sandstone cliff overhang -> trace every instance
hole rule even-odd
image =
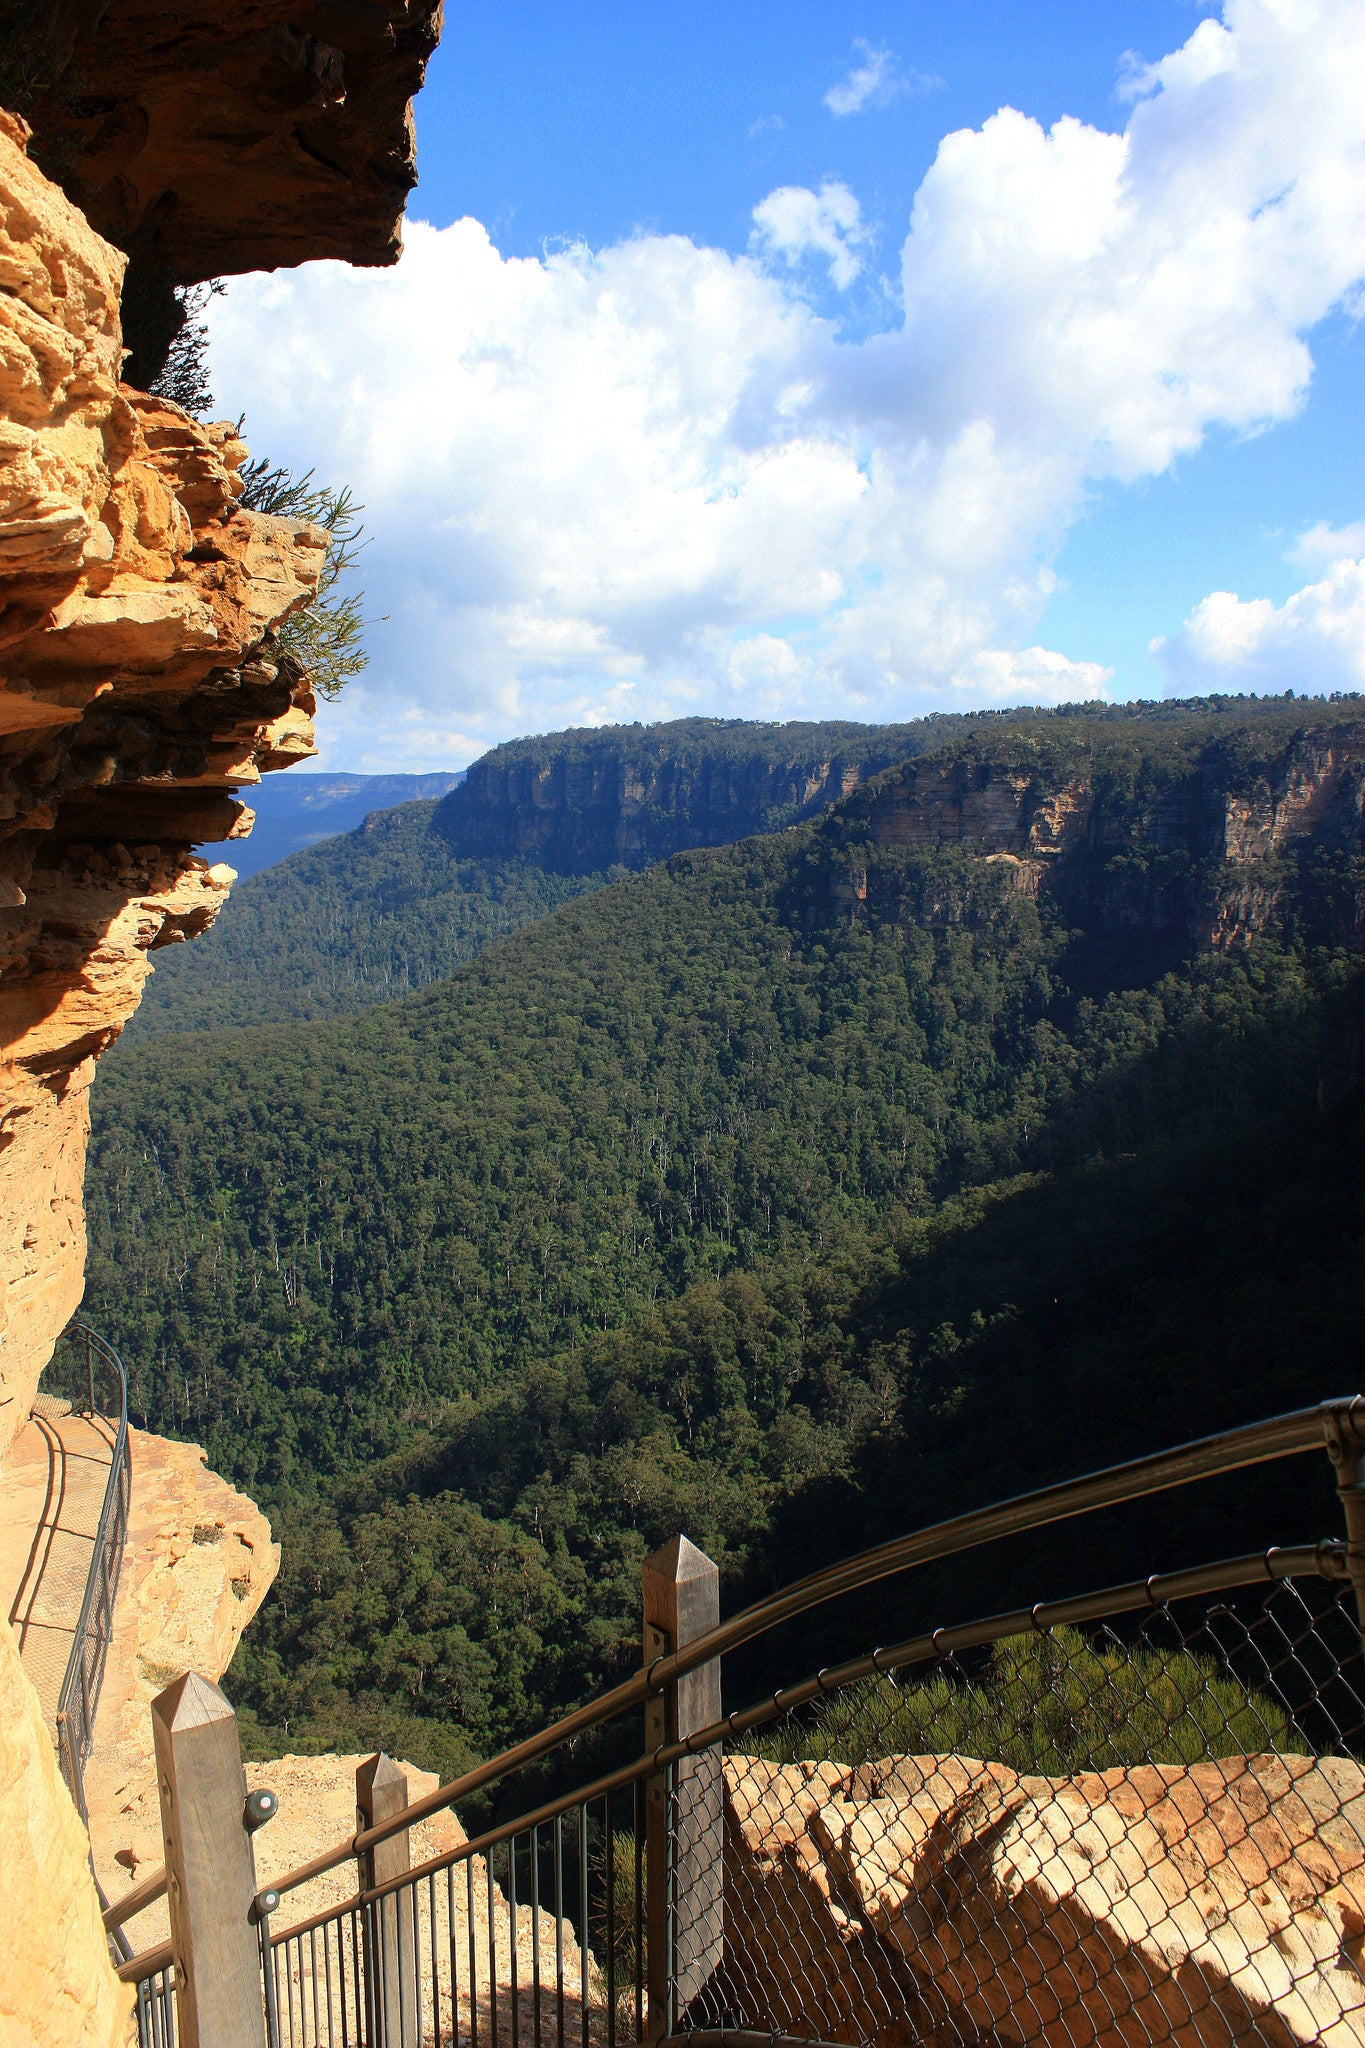
[[[442,0],[232,0],[58,0],[56,32],[64,62],[56,87],[31,110],[38,150],[99,232],[124,250],[154,259],[177,284],[328,257],[363,265],[387,265],[399,256],[401,213],[417,177],[411,103],[440,34]]]
[[[312,697],[302,671],[272,651],[272,630],[315,592],[327,537],[308,523],[245,512],[238,503],[245,448],[229,425],[208,425],[120,383],[119,292],[125,261],[26,156],[24,125],[0,114],[0,1456],[23,1418],[54,1337],[82,1295],[84,1248],[81,1184],[92,1064],[137,1005],[151,950],[202,931],[222,903],[232,871],[208,866],[191,848],[250,830],[251,814],[234,790],[312,752]]]

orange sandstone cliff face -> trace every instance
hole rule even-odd
[[[1113,757],[1123,738],[1115,727],[1107,759],[1097,747],[1088,773],[1059,769],[1041,748],[985,744],[950,760],[910,761],[871,782],[843,829],[875,847],[919,852],[960,845],[1000,865],[1017,887],[1036,897],[1045,889],[1121,934],[1165,932],[1206,949],[1239,946],[1275,927],[1286,908],[1304,908],[1311,895],[1324,939],[1365,947],[1365,900],[1345,876],[1330,905],[1308,871],[1314,859],[1351,860],[1365,848],[1365,722],[1345,715],[1337,725],[1265,736],[1260,760],[1240,761],[1216,737],[1194,744],[1180,764],[1144,786],[1117,772]],[[832,880],[834,900],[855,916],[873,901],[876,880],[861,866]],[[926,897],[907,912],[932,925],[949,914]]]
[[[98,231],[181,282],[328,257],[366,265],[392,263],[399,255],[401,210],[417,176],[411,103],[441,30],[440,0],[142,0],[47,0],[62,87],[33,109],[40,150],[61,163],[64,183]]]
[[[37,1379],[84,1284],[82,1185],[93,1065],[136,1007],[154,949],[192,937],[212,921],[234,876],[193,849],[249,832],[252,816],[235,791],[313,751],[308,682],[274,643],[275,628],[316,590],[326,539],[319,529],[242,508],[240,439],[119,382],[125,354],[118,312],[128,250],[154,286],[323,256],[376,264],[396,260],[403,199],[415,179],[410,101],[439,30],[440,0],[318,0],[299,9],[276,0],[55,0],[35,12],[66,75],[33,115],[63,191],[29,160],[27,126],[0,112],[0,1463],[27,1415]],[[145,1796],[145,1707],[165,1664],[220,1669],[271,1580],[278,1558],[263,1517],[203,1469],[197,1452],[135,1436],[132,1525],[91,1783],[109,1828],[126,1830],[128,1803]],[[36,2048],[112,2048],[125,2040],[131,1995],[110,1968],[82,1831],[9,1626],[0,1618],[0,1783],[14,1827],[0,1892],[0,2043]]]
[[[125,261],[26,157],[24,125],[0,116],[0,1458],[23,1420],[54,1338],[80,1298],[85,1251],[81,1191],[93,1063],[135,1009],[153,950],[203,931],[222,903],[233,871],[196,857],[191,846],[249,831],[252,813],[229,792],[312,751],[312,699],[298,669],[270,654],[270,631],[316,589],[325,539],[317,528],[240,509],[238,472],[247,452],[228,425],[203,426],[171,405],[122,386],[118,294]]]

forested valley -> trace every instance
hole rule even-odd
[[[705,718],[543,735],[495,748],[475,766],[473,782],[445,798],[403,802],[238,884],[225,915],[187,952],[165,952],[124,1037],[130,1046],[165,1032],[341,1016],[419,990],[473,958],[487,942],[666,853],[777,830],[804,819],[869,775],[980,722],[978,716],[937,716],[900,726],[857,726],[841,721],[776,726]]]
[[[625,1668],[635,1650],[641,1556],[681,1527],[720,1559],[729,1603],[906,1526],[1181,1436],[1343,1390],[1362,1304],[1361,1013],[1360,705],[1274,702],[977,722],[790,828],[619,874],[564,875],[499,849],[515,930],[479,928],[479,956],[416,995],[348,1018],[166,1035],[104,1063],[86,1193],[92,1242],[86,1305],[129,1359],[134,1421],[195,1440],[272,1514],[286,1562],[228,1680],[262,1750],[373,1745],[451,1769]],[[1272,1512],[1280,1541],[1323,1533],[1317,1481],[1246,1481],[1181,1521],[1134,1510],[1095,1539],[1086,1583],[1213,1553]],[[1042,1544],[907,1592],[907,1615],[1060,1588],[1066,1547]],[[1336,780],[1279,846],[1214,842],[1208,821],[1246,818],[1311,761]]]

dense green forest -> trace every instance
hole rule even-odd
[[[1226,1133],[981,1190],[930,1219],[900,1216],[812,1257],[782,1259],[712,1282],[515,1375],[506,1387],[432,1413],[399,1451],[312,1495],[271,1495],[285,1560],[278,1588],[237,1655],[229,1686],[250,1707],[258,1752],[386,1741],[449,1771],[629,1666],[638,1638],[640,1560],[681,1526],[722,1562],[727,1608],[855,1548],[979,1502],[1206,1430],[1356,1388],[1350,1367],[1365,1303],[1365,1119],[1340,1104],[1234,1118]],[[1239,1550],[1338,1532],[1326,1460],[1305,1461],[1091,1524],[1079,1566],[1066,1533],[920,1575],[871,1626],[892,1634]],[[786,1646],[782,1677],[867,1646],[858,1636],[811,1637]]]
[[[654,839],[671,851],[774,831],[814,813],[840,788],[979,720],[966,717],[879,728],[839,722],[766,726],[704,718],[542,735],[497,747],[474,766],[472,782],[445,798],[399,804],[242,882],[193,952],[164,951],[124,1038],[129,1046],[164,1033],[344,1016],[419,990],[473,958],[483,945],[645,861],[643,845]],[[630,859],[617,861],[617,842],[628,791],[635,795]],[[520,840],[535,841],[547,816],[561,827],[551,844],[523,853]]]
[[[680,1526],[720,1557],[732,1599],[897,1528],[1191,1430],[1332,1391],[1360,1303],[1359,957],[1333,941],[1359,849],[1315,841],[1275,866],[1275,911],[1249,946],[1201,953],[1181,926],[1115,928],[1105,905],[1205,900],[1221,856],[1147,828],[1197,791],[1258,787],[1306,707],[1230,722],[1223,712],[992,725],[952,751],[949,766],[1052,786],[1085,776],[1130,831],[1086,853],[1084,889],[1030,891],[972,844],[894,845],[878,827],[898,789],[894,770],[812,824],[624,877],[495,942],[451,979],[347,1022],[169,1038],[117,1058],[100,1080],[87,1195],[92,1245],[87,1303],[130,1359],[134,1419],[196,1439],[270,1510],[284,1544],[285,1570],[231,1675],[263,1748],[378,1742],[444,1768],[618,1669],[637,1627],[639,1560]],[[1125,1575],[1183,1533],[1173,1522],[1132,1517],[1087,1559]],[[1279,1541],[1319,1532],[1312,1488],[1288,1503]],[[1219,1530],[1182,1529],[1219,1549],[1261,1498],[1249,1487]],[[991,1581],[1053,1567],[1022,1551]]]
[[[237,885],[214,925],[190,948],[159,952],[142,1003],[123,1034],[129,1047],[160,1035],[289,1020],[316,1020],[345,1016],[425,987],[476,956],[485,944],[610,879],[609,874],[564,877],[523,859],[461,857],[443,834],[430,829],[437,800],[420,800],[375,813],[358,830],[322,841]]]

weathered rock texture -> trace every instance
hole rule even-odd
[[[388,264],[399,255],[401,211],[417,176],[410,104],[441,30],[441,0],[238,0],[173,0],[58,0],[60,52],[67,58],[56,90],[32,110],[40,149],[96,228],[121,248],[156,261],[178,283],[328,257],[361,264]]]
[[[1239,736],[1239,746],[1212,739],[1172,745],[1169,760],[1137,776],[1122,729],[1098,733],[1088,773],[1075,773],[1075,747],[1063,754],[1040,739],[972,743],[950,759],[910,760],[861,789],[832,827],[845,840],[895,852],[961,846],[995,861],[1029,895],[1049,891],[1093,929],[1168,934],[1181,945],[1227,948],[1273,928],[1286,913],[1310,917],[1323,939],[1355,946],[1365,943],[1365,893],[1357,863],[1365,848],[1365,722],[1345,719],[1317,729]],[[899,876],[857,865],[834,882],[835,899],[854,910],[898,914]],[[951,889],[936,903],[932,876],[906,913],[928,924],[951,921]]]
[[[226,1672],[244,1630],[254,1616],[278,1572],[279,1550],[262,1511],[207,1467],[202,1449],[131,1429],[132,1479],[128,1535],[120,1577],[113,1632],[96,1720],[94,1748],[84,1780],[96,1869],[108,1897],[120,1896],[132,1881],[128,1864],[115,1861],[120,1852],[160,1857],[160,1828],[150,1716],[151,1701],[173,1678],[190,1669],[217,1680]]]
[[[1005,1766],[952,1756],[892,1757],[862,1768],[727,1759],[725,1981],[709,1994],[737,2022],[894,2048],[911,2040],[1083,2048],[1090,2044],[1328,2043],[1334,2048],[1365,2042],[1365,1772],[1353,1761],[1260,1755],[1186,1766],[1146,1766],[1059,1778],[1020,1776]]]
[[[249,831],[251,813],[229,791],[312,752],[312,699],[296,666],[269,658],[269,631],[315,590],[325,538],[318,528],[238,508],[244,448],[228,425],[202,426],[172,406],[121,386],[118,292],[124,261],[25,156],[23,125],[0,118],[0,1458],[24,1416],[53,1339],[81,1295],[84,1248],[81,1191],[92,1063],[136,1006],[151,951],[204,930],[219,908],[233,874],[192,854],[192,845]]]
[[[0,1928],[0,2048],[64,2048],[79,2041],[83,2048],[113,2048],[124,2041],[132,2005],[132,1991],[120,1985],[110,1969],[97,1899],[87,1873],[85,1833],[64,1788],[36,1693],[22,1670],[13,1632],[0,1618],[0,1795],[6,1820]]]

